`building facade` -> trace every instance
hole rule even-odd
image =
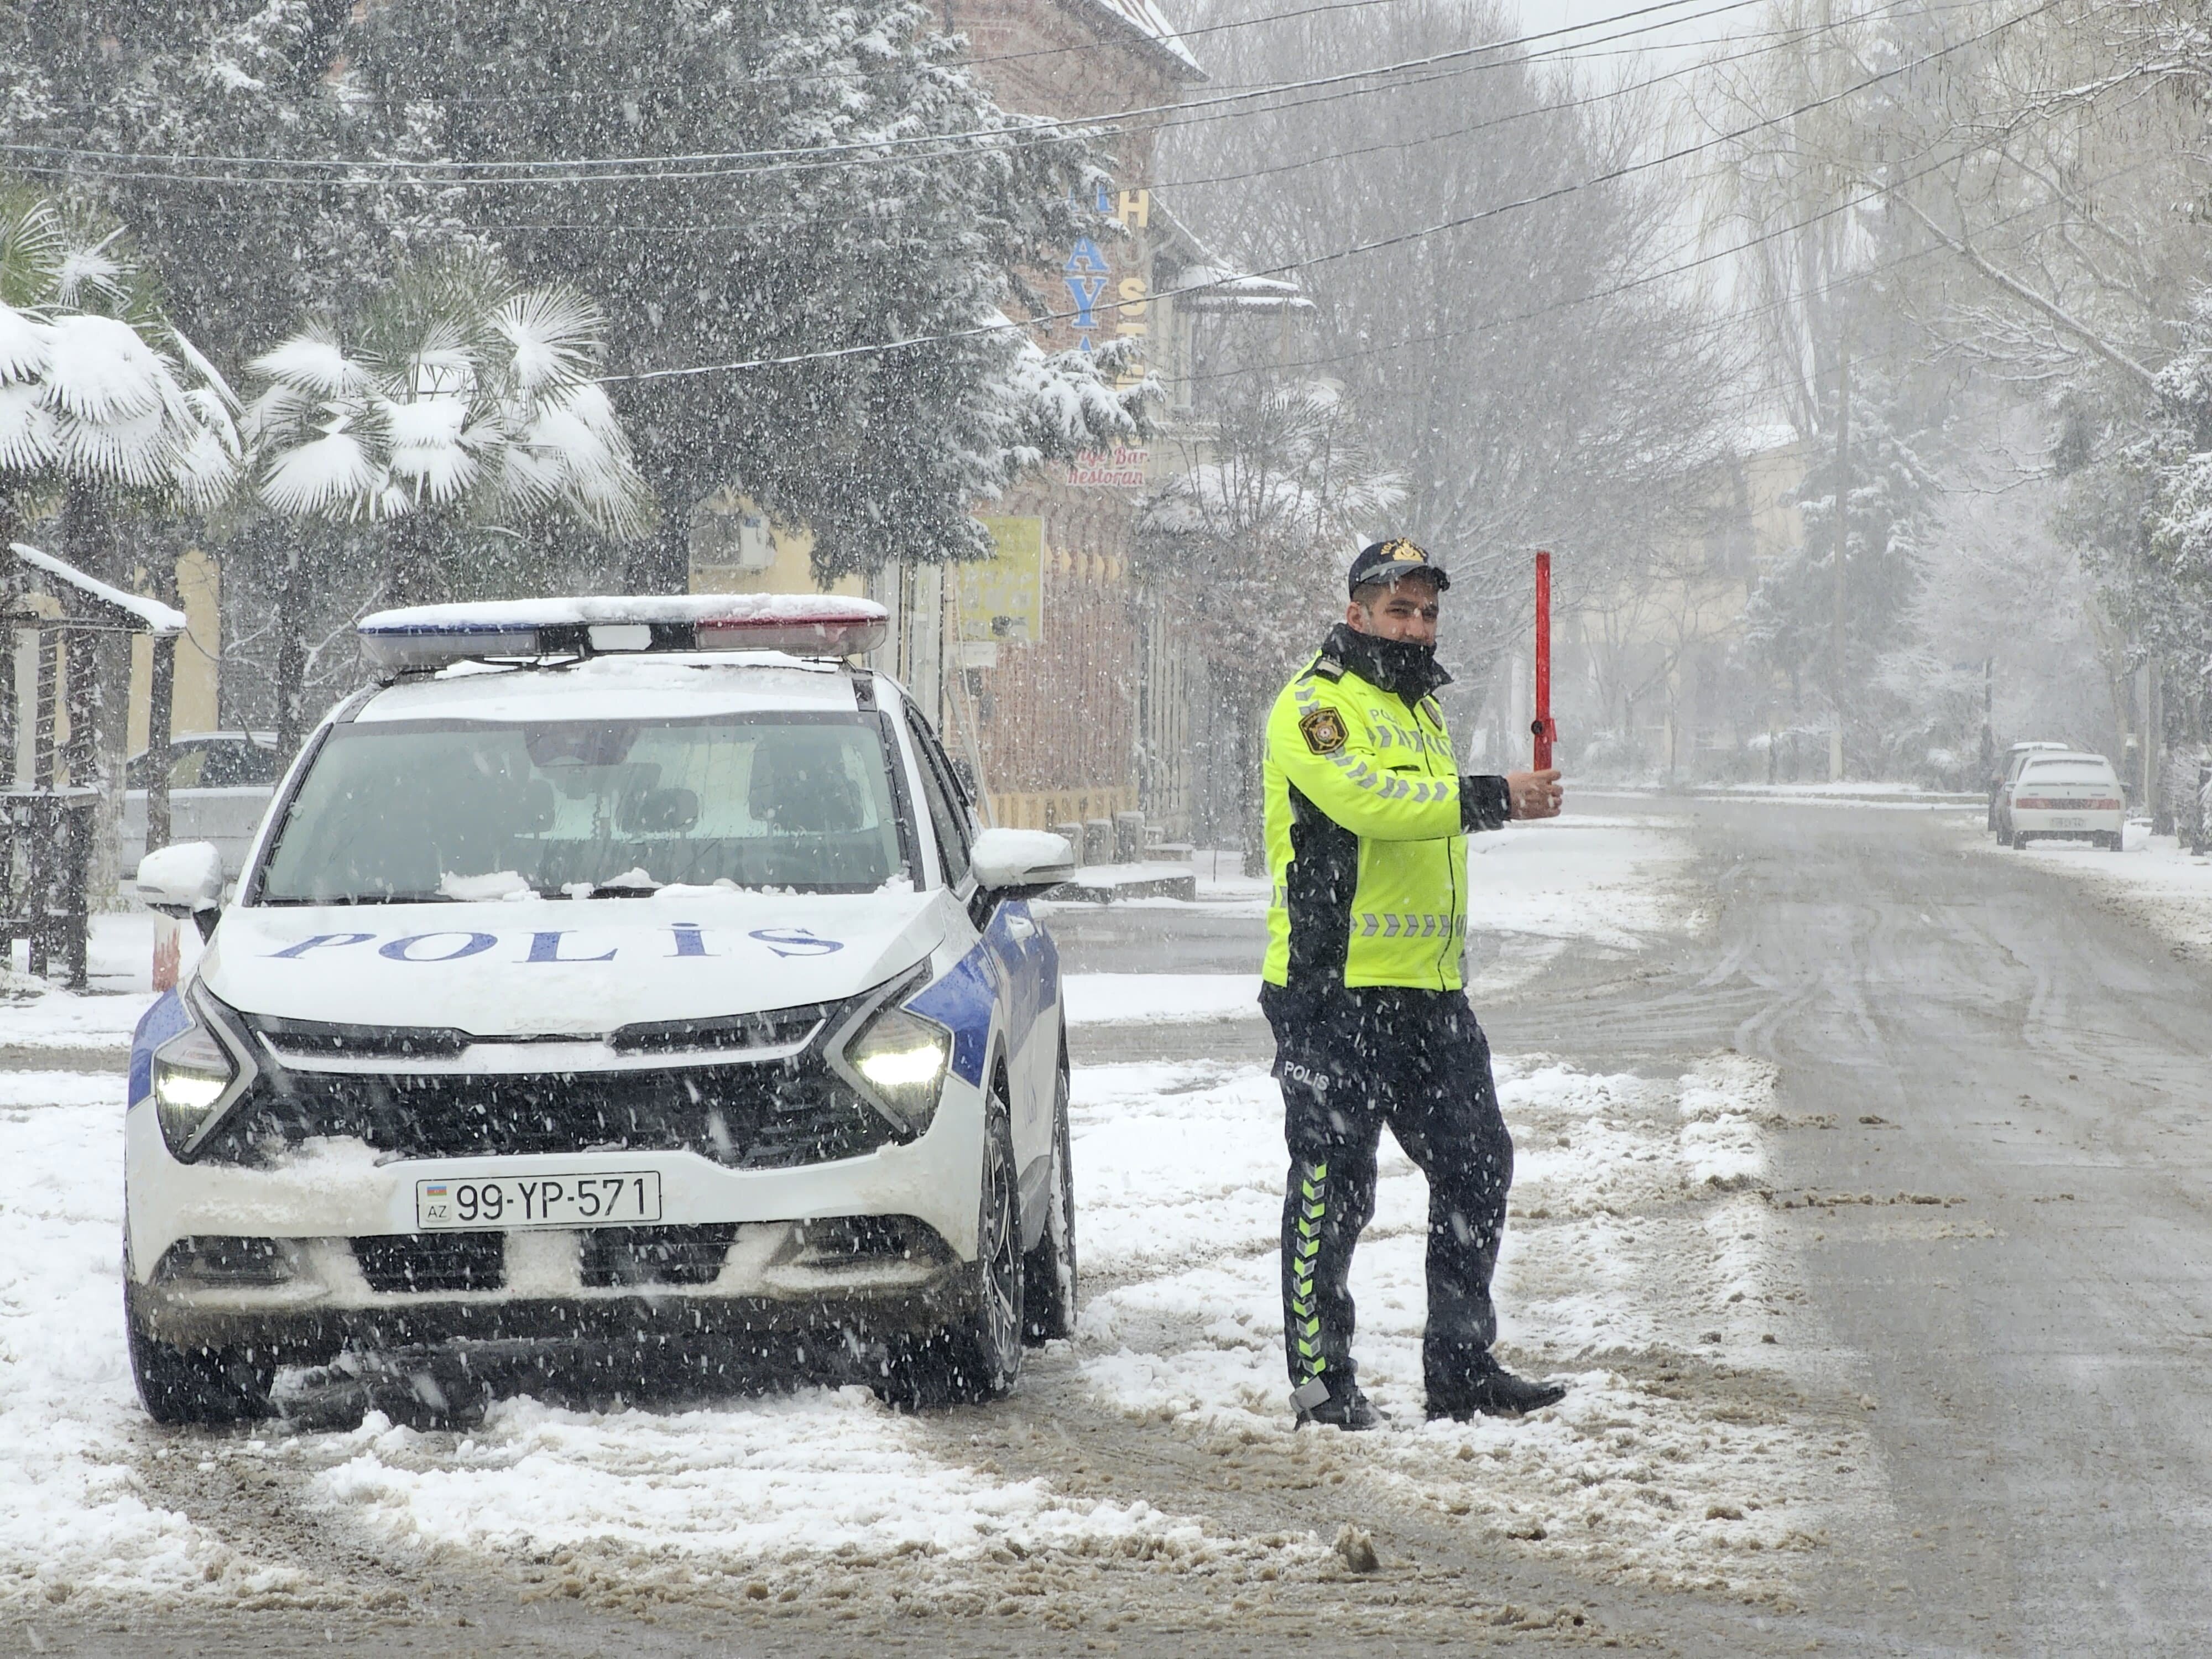
[[[1025,827],[1080,824],[1137,811],[1171,841],[1191,832],[1190,712],[1194,650],[1139,575],[1132,546],[1136,514],[1164,463],[1164,447],[1145,444],[1048,465],[977,511],[998,551],[988,562],[951,568],[898,567],[842,586],[885,603],[896,622],[879,665],[904,682],[980,781],[993,822]],[[1176,104],[1205,73],[1152,0],[947,0],[945,26],[968,39],[971,64],[1001,106],[1018,113],[1082,121]],[[1059,269],[1027,273],[1049,313],[1032,336],[1047,352],[1140,341],[1144,364],[1167,387],[1170,410],[1188,407],[1188,328],[1165,290],[1200,252],[1153,198],[1152,132],[1140,125],[1104,140],[1114,177],[1097,188],[1099,230],[1066,250]],[[805,536],[777,534],[740,495],[725,493],[694,518],[692,586],[697,591],[811,591]]]

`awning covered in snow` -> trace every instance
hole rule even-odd
[[[185,613],[164,603],[131,593],[92,576],[43,551],[22,543],[12,543],[8,550],[22,568],[51,583],[58,583],[80,602],[89,605],[104,619],[156,637],[173,637],[185,633],[188,624]]]

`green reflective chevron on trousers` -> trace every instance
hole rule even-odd
[[[1314,1299],[1314,1268],[1318,1252],[1322,1224],[1326,1218],[1326,1164],[1310,1164],[1299,1181],[1303,1200],[1297,1226],[1297,1239],[1293,1251],[1291,1336],[1297,1352],[1302,1381],[1311,1381],[1326,1370],[1326,1359],[1319,1353],[1320,1326]]]

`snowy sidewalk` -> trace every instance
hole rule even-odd
[[[1976,823],[1973,841],[1984,854],[2002,860],[2029,861],[2035,869],[2057,873],[2100,892],[2111,907],[2195,957],[2212,960],[2212,859],[2195,856],[2172,836],[2151,836],[2142,824],[2130,823],[2126,828],[2124,850],[2117,854],[2081,842],[2033,842],[2025,849],[2001,848]]]

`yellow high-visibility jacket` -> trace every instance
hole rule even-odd
[[[1342,659],[1356,656],[1363,641],[1340,628],[1277,698],[1267,723],[1264,769],[1266,842],[1272,882],[1268,947],[1262,977],[1273,985],[1399,986],[1443,991],[1460,989],[1466,921],[1467,831],[1498,827],[1510,814],[1510,793],[1502,777],[1459,775],[1442,712],[1431,690],[1408,701],[1364,678]]]

